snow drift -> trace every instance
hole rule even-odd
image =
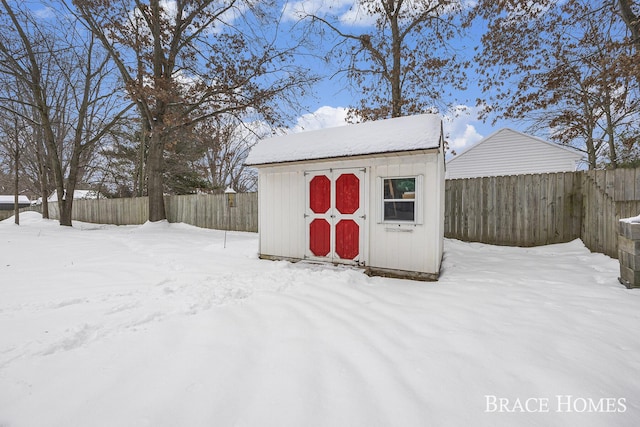
[[[526,249],[446,241],[443,274],[437,284],[368,277],[355,269],[257,260],[257,235],[231,232],[223,249],[223,232],[165,223],[121,227],[78,223],[71,229],[29,213],[21,215],[21,227],[8,220],[0,223],[0,426],[426,426],[501,426],[537,425],[625,426],[640,425],[638,373],[640,369],[640,292],[626,289],[617,282],[618,262],[602,255],[590,253],[580,242]],[[493,399],[502,399],[501,411],[491,405]],[[615,399],[610,411],[604,399]]]

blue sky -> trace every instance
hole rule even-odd
[[[452,110],[443,113],[445,132],[452,148],[459,154],[474,143],[503,127],[510,127],[524,132],[524,124],[505,121],[498,121],[495,125],[491,123],[492,117],[485,123],[477,119],[478,109],[475,105],[475,100],[483,95],[478,88],[477,77],[472,70],[468,70],[467,91],[453,91],[451,98],[444,100],[452,105]],[[315,98],[307,99],[308,111],[301,111],[294,131],[311,130],[323,127],[337,126],[343,124],[347,107],[357,102],[350,89],[346,88],[344,76],[339,75],[332,78],[326,78],[315,87]],[[369,18],[358,12],[357,0],[303,0],[286,3],[284,16],[290,23],[297,19],[296,10],[303,9],[307,12],[321,12],[329,9],[338,16],[343,24],[348,24],[356,31],[372,31]],[[473,54],[473,46],[478,44],[483,30],[482,21],[466,32],[465,37],[453,42],[456,48],[465,48],[470,58]],[[310,62],[310,67],[322,67],[315,70],[323,74],[331,75],[335,70]]]
[[[302,110],[292,112],[294,116],[298,116],[296,123],[291,126],[294,131],[310,130],[343,125],[346,114],[346,107],[355,104],[356,100],[343,75],[339,75],[329,78],[335,71],[330,64],[324,64],[316,59],[306,57],[302,63],[317,73],[326,77],[314,87],[313,95],[304,98]],[[452,149],[459,153],[488,135],[503,127],[509,127],[523,131],[525,125],[501,120],[494,125],[490,121],[485,123],[477,119],[478,108],[474,105],[476,98],[481,97],[473,70],[468,70],[468,88],[466,92],[454,91],[450,99],[444,99],[454,107],[451,111],[443,112],[445,133]],[[296,12],[302,9],[308,12],[321,12],[329,9],[339,15],[342,22],[356,29],[360,28],[364,31],[371,31],[371,18],[362,13],[358,6],[358,0],[300,0],[281,3],[283,8],[284,32],[284,37],[295,37],[295,32],[289,31],[285,28],[297,21]],[[471,57],[473,45],[478,43],[482,31],[481,24],[468,30],[465,37],[455,42],[456,47],[467,46]],[[51,10],[40,1],[27,2],[42,18],[51,17]],[[164,0],[169,9],[174,0]],[[328,50],[330,46],[321,46],[320,51],[324,48]],[[321,54],[325,52],[314,52]]]

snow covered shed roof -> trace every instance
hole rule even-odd
[[[260,165],[307,160],[311,160],[374,154],[430,149],[434,149],[440,146],[442,130],[441,117],[436,114],[424,114],[422,115],[410,116],[348,125],[292,134],[277,136],[261,140],[252,149],[245,163],[249,165]]]

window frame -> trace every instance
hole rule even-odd
[[[378,182],[377,189],[379,197],[378,210],[378,222],[384,224],[422,224],[423,183],[423,175],[403,175],[401,176],[378,176]],[[404,179],[414,179],[414,199],[389,199],[385,198],[385,186],[388,180],[401,180]],[[385,215],[385,204],[386,202],[409,203],[413,202],[414,206],[414,216],[413,220],[407,220],[391,218],[386,220]]]

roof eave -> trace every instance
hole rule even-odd
[[[257,168],[283,165],[288,165],[308,163],[325,162],[345,160],[356,159],[363,159],[375,157],[390,156],[402,156],[416,154],[434,154],[441,151],[441,147],[435,147],[431,148],[415,149],[410,150],[392,151],[377,152],[362,154],[313,158],[270,162],[258,163],[246,163],[243,165]]]

